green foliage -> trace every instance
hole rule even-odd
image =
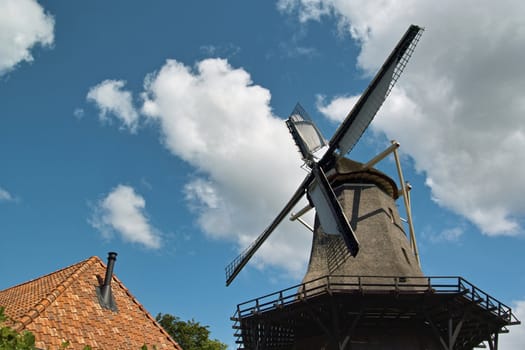
[[[2,325],[8,318],[4,312],[5,308],[0,306],[0,350],[38,350],[35,346],[35,337],[31,332],[27,331],[17,332],[11,328],[7,326]],[[58,349],[61,350],[67,349],[70,345],[69,341],[64,341]],[[82,350],[91,350],[91,347],[87,345]]]
[[[168,314],[163,314],[159,313],[156,317],[157,321],[184,350],[227,350],[227,345],[215,339],[209,339],[210,331],[208,330],[208,326],[204,326],[192,319],[186,322],[179,319],[181,318]]]
[[[30,332],[25,331],[21,332],[16,332],[11,328],[2,324],[7,320],[7,316],[4,313],[4,307],[0,307],[0,350],[35,350],[35,339],[34,335]]]
[[[146,344],[144,344],[141,348],[140,350],[148,350],[148,348]],[[157,350],[157,349],[156,345],[153,345],[152,348],[152,350]]]

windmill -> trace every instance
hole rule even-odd
[[[284,218],[290,213],[293,208],[305,194],[316,211],[318,219],[325,232],[333,234],[339,234],[344,240],[349,252],[354,256],[359,253],[359,243],[354,231],[349,224],[344,212],[325,174],[333,168],[338,158],[342,157],[352,150],[376,114],[400,76],[414,50],[423,30],[419,26],[412,25],[408,29],[367,88],[328,143],[324,139],[319,130],[300,106],[296,107],[286,123],[299,149],[306,166],[311,170],[286,205],[266,229],[251,245],[226,267],[226,285],[229,285]],[[329,147],[320,160],[316,161],[314,153],[325,145]]]
[[[276,350],[286,349],[327,350],[361,349],[468,350],[485,341],[492,350],[497,349],[499,334],[507,332],[506,326],[520,324],[509,307],[495,299],[461,277],[429,277],[422,274],[411,217],[409,187],[402,176],[396,142],[364,165],[344,157],[351,151],[375,116],[405,67],[423,31],[419,26],[411,25],[331,139],[327,142],[300,104],[295,107],[286,123],[309,172],[285,206],[257,239],[226,268],[226,285],[230,284],[270,235],[306,194],[309,205],[290,216],[290,220],[301,220],[301,215],[315,207],[316,215],[309,266],[301,284],[239,304],[233,318],[239,349]],[[372,167],[392,152],[395,158],[401,188],[388,176]],[[405,205],[409,232],[407,237],[395,201],[401,196]],[[318,158],[316,152],[323,148],[327,151]]]

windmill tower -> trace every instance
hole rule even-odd
[[[394,349],[435,350],[470,349],[485,341],[491,349],[497,349],[499,334],[505,332],[507,326],[520,323],[512,313],[511,309],[460,277],[425,277],[420,269],[419,256],[411,219],[409,189],[403,178],[397,152],[398,142],[364,165],[344,157],[355,145],[376,114],[403,70],[422,33],[422,28],[411,25],[354,107],[328,143],[300,105],[296,106],[286,123],[299,149],[306,166],[310,171],[290,200],[262,234],[225,269],[228,286],[264,242],[304,195],[308,197],[308,206],[291,215],[290,219],[302,221],[301,216],[314,207],[316,211],[311,254],[307,272],[301,284],[238,305],[233,319],[240,349],[338,349]],[[395,156],[400,186],[387,175],[372,167],[391,152]],[[405,202],[409,233],[406,233],[397,210],[396,199]],[[315,152],[324,147],[328,149],[320,159],[315,157]]]
[[[308,270],[302,282],[310,281],[326,275],[351,276],[359,275],[374,276],[389,276],[393,277],[406,276],[423,277],[419,264],[417,252],[410,243],[406,235],[403,223],[398,212],[396,201],[399,197],[399,191],[394,181],[382,172],[346,158],[339,158],[330,178],[330,183],[345,214],[359,242],[359,254],[351,258],[343,241],[339,235],[330,234],[325,232],[317,219],[314,227],[312,248]],[[393,143],[393,148],[399,147],[399,143]]]

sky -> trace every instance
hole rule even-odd
[[[105,261],[109,250],[118,252],[115,273],[151,314],[168,313],[210,325],[211,335],[235,348],[230,319],[238,303],[298,284],[305,273],[312,235],[298,223],[284,222],[230,286],[225,288],[224,267],[268,225],[304,177],[301,160],[284,121],[299,101],[329,139],[406,29],[413,23],[426,28],[421,41],[392,93],[349,157],[364,163],[388,146],[390,139],[399,140],[405,178],[412,184],[411,201],[423,272],[429,276],[459,275],[514,309],[519,318],[525,321],[525,205],[521,195],[525,192],[525,74],[522,67],[525,56],[525,4],[519,1],[347,1],[343,0],[213,1],[68,1],[0,0],[0,228],[3,249],[0,255],[1,290],[97,255]],[[515,326],[499,340],[502,349],[518,349],[525,341],[525,326]],[[393,160],[384,160],[378,167],[395,178]]]

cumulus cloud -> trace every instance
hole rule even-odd
[[[319,20],[322,16],[330,14],[332,11],[332,5],[331,1],[307,0],[279,0],[277,3],[277,7],[280,11],[289,13],[297,11],[301,22],[305,22],[309,20]]]
[[[525,213],[525,204],[521,198],[525,185],[520,179],[525,177],[525,128],[525,98],[523,94],[525,77],[522,67],[523,48],[525,44],[525,25],[521,14],[525,12],[525,3],[513,1],[493,2],[448,1],[443,2],[421,1],[396,1],[282,0],[278,4],[281,10],[296,14],[304,22],[330,16],[362,47],[356,64],[367,74],[377,70],[410,22],[426,26],[426,31],[404,75],[372,124],[373,130],[401,142],[402,150],[414,159],[416,169],[426,175],[426,184],[430,187],[435,201],[470,220],[484,233],[490,235],[515,235],[524,232],[520,223]],[[320,104],[321,110],[330,116],[343,103],[351,102],[335,98]]]
[[[89,221],[91,225],[97,229],[108,239],[115,233],[120,235],[124,241],[141,244],[148,248],[156,249],[161,247],[161,243],[160,232],[151,225],[145,211],[146,202],[142,196],[136,193],[132,187],[123,185],[118,185],[104,198],[98,202],[94,209],[93,215]]]
[[[237,55],[241,51],[240,47],[232,43],[226,43],[228,44],[216,45],[204,45],[200,46],[200,51],[206,55],[212,57],[225,57],[230,58]]]
[[[73,112],[74,117],[79,120],[83,118],[85,114],[85,111],[81,108],[76,108]]]
[[[100,110],[100,114],[99,115],[102,121],[108,121],[108,114],[114,115],[121,123],[121,128],[126,129],[135,134],[139,121],[139,114],[133,106],[132,95],[130,91],[123,90],[124,86],[126,82],[121,80],[104,80],[104,81],[91,88],[90,89],[87,95],[87,100],[95,103]]]
[[[316,106],[320,112],[332,121],[341,122],[344,120],[352,106],[356,103],[360,96],[338,96],[334,98],[329,102],[326,103],[325,96],[319,95],[317,97]]]
[[[441,242],[450,243],[458,243],[463,236],[465,232],[465,228],[458,226],[450,228],[447,228],[438,233],[432,232],[429,234],[424,234],[428,240],[434,243],[443,243]]]
[[[501,349],[512,350],[519,350],[523,349],[523,344],[525,344],[525,324],[521,323],[523,324],[509,327],[510,333],[500,335],[499,340],[499,346]],[[516,317],[523,322],[525,319],[525,299],[517,302],[513,303],[513,312]]]
[[[6,190],[1,187],[0,188],[0,202],[6,202],[13,201],[14,199],[12,195]]]
[[[54,20],[52,16],[45,13],[44,9],[34,0],[2,0],[0,3],[0,75],[4,74],[14,68],[19,63],[23,61],[32,62],[33,58],[31,50],[35,45],[48,46],[52,45],[54,40]]]
[[[185,186],[186,198],[197,214],[200,227],[211,237],[236,241],[239,247],[245,247],[257,237],[284,205],[306,174],[300,169],[300,159],[283,121],[272,114],[270,106],[270,91],[253,83],[248,72],[241,68],[234,68],[224,59],[207,59],[197,63],[193,68],[171,59],[156,73],[147,77],[145,86],[143,112],[147,117],[161,125],[162,141],[169,151],[195,167],[195,178]],[[290,273],[297,273],[304,268],[309,250],[310,236],[301,226],[284,223],[255,257],[259,265],[269,264],[285,267]]]

